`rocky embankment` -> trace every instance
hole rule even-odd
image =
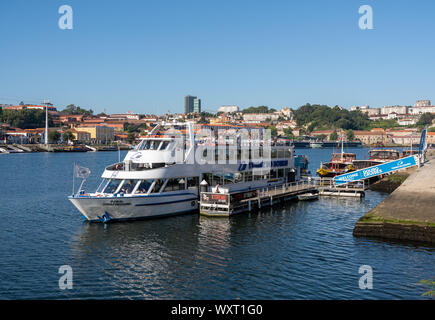
[[[357,222],[353,232],[354,236],[361,237],[371,237],[388,239],[418,241],[435,244],[435,158],[431,156],[431,159],[421,167],[414,170],[399,187],[392,192],[386,199],[360,219]],[[390,178],[391,180],[384,182],[383,191],[389,187],[393,188],[405,177]]]

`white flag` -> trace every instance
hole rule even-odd
[[[76,165],[75,168],[75,176],[79,178],[83,178],[85,179],[89,176],[91,171],[89,170],[91,169],[87,168]]]

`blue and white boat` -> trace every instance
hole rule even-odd
[[[226,140],[222,143],[217,133],[218,126],[208,125],[199,126],[191,123],[162,123],[154,128],[151,133],[138,144],[135,149],[128,152],[124,160],[106,167],[102,175],[103,180],[96,191],[87,193],[83,189],[68,198],[84,216],[89,221],[106,221],[158,217],[180,214],[197,210],[198,204],[200,183],[210,188],[218,185],[223,192],[250,190],[273,185],[278,185],[299,179],[300,172],[295,166],[293,147],[289,144],[270,144],[269,157],[264,157],[264,151],[259,151],[261,157],[256,157],[256,153],[252,152],[254,144],[264,146],[267,142],[263,136],[256,140],[251,138],[243,140],[239,134],[242,129],[250,133],[252,128],[226,126]],[[207,135],[197,133],[205,129],[210,133]],[[219,149],[218,144],[224,147]]]

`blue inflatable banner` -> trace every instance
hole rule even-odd
[[[419,151],[418,154],[422,154],[425,150],[427,148],[426,141],[427,131],[427,127],[425,127],[421,134],[419,147]]]
[[[401,169],[411,167],[417,165],[417,161],[416,156],[410,156],[404,158],[384,163],[363,169],[355,171],[345,174],[334,177],[334,181],[336,185],[339,185],[364,179],[384,174]]]

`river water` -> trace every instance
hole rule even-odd
[[[417,244],[389,242],[352,237],[354,223],[364,214],[384,199],[388,195],[369,191],[363,200],[325,198],[312,202],[296,202],[265,209],[257,213],[243,214],[227,219],[204,218],[194,214],[153,220],[118,223],[103,225],[84,222],[80,214],[67,199],[72,189],[72,170],[74,162],[90,168],[92,172],[87,184],[91,189],[95,189],[105,166],[118,160],[118,152],[99,152],[95,153],[41,153],[0,155],[0,299],[54,299],[77,298],[172,299],[419,299],[426,290],[417,282],[435,277],[435,248]],[[308,154],[310,161],[310,168],[314,173],[320,162],[330,160],[331,149],[296,149],[297,154]],[[59,290],[59,268],[62,264],[71,266],[73,273],[73,289]],[[373,290],[361,290],[358,285],[361,275],[357,271],[364,264],[373,268]],[[360,159],[367,155],[367,149],[351,149]]]

